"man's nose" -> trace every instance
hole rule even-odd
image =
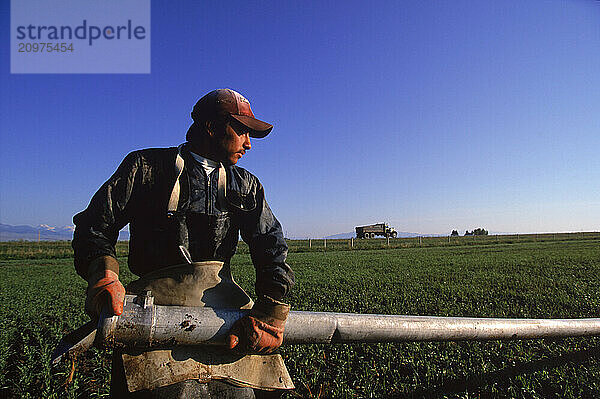
[[[250,137],[248,133],[247,132],[244,136],[245,139],[243,145],[244,149],[249,150],[251,149],[251,146]]]

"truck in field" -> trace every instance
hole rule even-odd
[[[359,226],[355,227],[356,235],[357,238],[362,239],[375,238],[376,236],[380,236],[393,238],[397,238],[397,233],[394,229],[389,227],[386,223],[378,223],[373,225]]]

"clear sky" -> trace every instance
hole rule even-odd
[[[289,237],[316,237],[354,230],[354,226],[386,221],[402,232],[439,233],[483,227],[493,232],[599,231],[600,207],[600,2],[539,0],[406,2],[390,1],[302,2],[298,1],[244,2],[152,1],[151,74],[10,74],[9,45],[9,1],[0,1],[0,223],[69,225],[74,214],[86,207],[93,193],[112,173],[126,153],[139,148],[180,145],[191,120],[189,114],[196,100],[211,89],[229,86],[249,98],[256,116],[276,126],[267,138],[253,141],[253,149],[238,163],[258,176],[266,189],[267,198]]]

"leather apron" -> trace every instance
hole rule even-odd
[[[224,381],[237,386],[267,390],[284,389],[293,389],[294,386],[280,354],[260,355],[243,355],[221,348],[208,347],[176,347],[139,353],[123,353],[122,358],[128,390],[132,392],[140,390],[150,390],[192,379],[202,382],[214,380]],[[172,266],[150,273],[128,285],[127,292],[131,294],[139,294],[145,291],[151,291],[156,305],[194,306],[220,308],[251,309],[253,302],[243,289],[233,280],[229,265],[216,261],[208,261]]]

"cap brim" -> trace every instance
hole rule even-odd
[[[272,125],[249,116],[239,115],[230,115],[235,119],[251,130],[250,134],[249,132],[250,137],[257,138],[262,138],[266,136],[270,133],[273,128]]]

